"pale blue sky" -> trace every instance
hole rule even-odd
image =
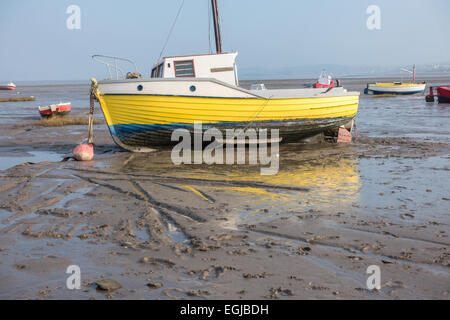
[[[450,29],[450,1],[446,0],[333,0],[311,1],[289,0],[219,0],[223,37],[224,51],[239,51],[239,68],[269,67],[273,68],[321,64],[360,65],[392,65],[450,63],[450,43],[448,33]],[[93,54],[104,54],[128,57],[136,60],[141,73],[148,77],[150,67],[158,57],[180,4],[182,0],[129,0],[125,1],[89,0],[25,0],[5,1],[0,2],[0,80],[57,80],[80,79],[103,75],[103,69],[95,65],[89,57]],[[178,55],[209,52],[208,35],[208,0],[185,0],[185,4],[164,55]],[[66,25],[66,9],[71,3],[81,7],[81,30],[67,30]],[[366,28],[366,9],[373,3],[381,8],[381,30],[371,31]]]

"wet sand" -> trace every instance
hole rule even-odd
[[[260,166],[195,165],[174,167],[170,159],[170,150],[162,150],[149,154],[130,154],[114,145],[104,124],[95,127],[96,157],[94,162],[57,162],[86,136],[87,128],[74,126],[53,128],[6,124],[0,127],[0,148],[3,155],[2,162],[15,157],[0,173],[0,299],[409,299],[449,299],[450,290],[449,223],[450,194],[448,164],[450,145],[446,138],[436,139],[395,136],[376,137],[362,132],[351,146],[326,143],[316,145],[281,145],[280,150],[280,172],[274,176],[260,176]],[[77,264],[81,268],[82,290],[66,289],[66,267]],[[366,268],[374,264],[381,268],[381,290],[370,291],[366,287]],[[110,293],[97,290],[95,282],[102,279],[114,279],[123,287]],[[13,166],[21,158],[30,162]]]

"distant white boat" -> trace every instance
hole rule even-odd
[[[394,82],[392,83],[380,83],[368,84],[366,90],[374,94],[411,94],[420,93],[424,91],[426,86],[426,83],[419,84],[415,83],[410,83]]]
[[[364,91],[365,95],[370,93],[375,94],[414,94],[424,92],[426,86],[426,82],[420,83],[416,83],[415,78],[415,64],[412,71],[404,69],[402,70],[409,72],[413,74],[413,78],[412,82],[395,82],[373,83],[369,83]]]
[[[14,83],[11,82],[5,85],[0,85],[0,90],[14,90],[16,87]]]

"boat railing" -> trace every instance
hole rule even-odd
[[[93,55],[92,58],[94,61],[102,64],[106,66],[110,77],[109,80],[117,80],[126,79],[126,75],[122,69],[118,66],[118,62],[121,61],[127,62],[131,64],[134,68],[134,72],[137,74],[138,72],[137,67],[135,62],[131,60],[126,58],[122,58],[114,56],[98,55]]]

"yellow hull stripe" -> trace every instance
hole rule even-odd
[[[351,118],[357,115],[359,96],[348,96],[313,98],[276,99],[274,100],[235,98],[231,99],[223,98],[168,96],[138,95],[105,95],[98,93],[99,100],[108,125],[133,124],[157,124],[186,123],[191,124],[198,120],[204,123],[243,122],[260,121],[277,121],[295,119]]]
[[[416,83],[403,83],[399,84],[391,83],[377,83],[373,84],[368,84],[371,86],[391,87],[414,87],[419,86],[424,84]]]

